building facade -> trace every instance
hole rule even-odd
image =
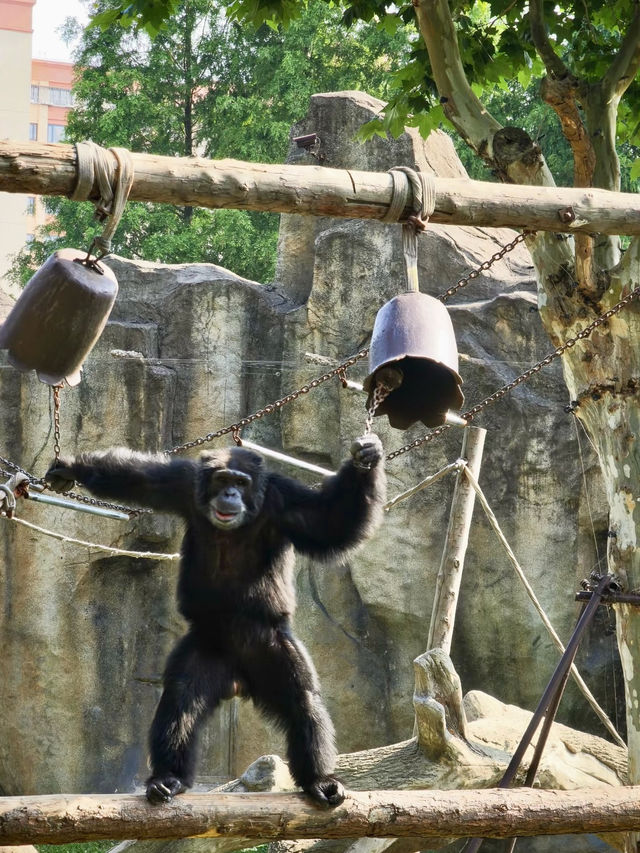
[[[18,141],[59,142],[63,139],[68,113],[72,105],[73,66],[69,63],[32,59],[32,13],[36,0],[0,0],[0,77],[5,83],[0,90],[0,138]],[[38,226],[45,223],[47,217],[43,198],[0,192],[0,287],[8,291],[13,290],[6,277],[13,256],[32,238]]]

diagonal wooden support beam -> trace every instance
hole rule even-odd
[[[309,166],[260,164],[229,160],[214,161],[201,158],[180,158],[132,153],[135,176],[129,198],[133,200],[210,208],[229,208],[320,216],[382,220],[391,204],[393,181],[390,174]],[[436,191],[435,211],[430,218],[431,222],[452,225],[500,227],[570,233],[640,234],[640,195],[589,188],[570,188],[491,183],[464,179],[434,178]],[[16,193],[71,197],[77,182],[75,146],[9,141],[0,141],[0,191]],[[98,191],[95,185],[90,197],[98,198]],[[115,172],[116,158],[109,154]]]
[[[283,839],[389,837],[502,837],[613,832],[640,829],[640,787],[608,787],[571,790],[512,789],[350,792],[342,805],[331,810],[317,807],[301,794],[242,793],[182,795],[165,806],[150,806],[142,795],[59,795],[0,798],[0,845],[62,843],[104,839],[138,838],[235,837],[250,839]]]

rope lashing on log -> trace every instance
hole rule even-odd
[[[238,209],[383,221],[391,203],[394,179],[386,172],[381,173],[329,168],[324,166],[265,164],[228,160],[209,160],[197,157],[172,157],[130,152],[135,174],[129,198],[136,201],[198,206],[211,209]],[[491,183],[461,178],[435,178],[434,184],[436,193],[435,208],[430,218],[432,223],[486,227],[508,227],[519,229],[570,233],[640,235],[640,195],[590,188],[549,187]],[[77,156],[73,145],[2,140],[0,144],[0,192],[72,197],[78,182]],[[98,188],[94,185],[89,198],[98,198]],[[565,215],[570,208],[572,217]]]
[[[410,167],[398,166],[389,170],[393,183],[391,201],[382,221],[387,223],[410,222],[419,230],[424,229],[424,222],[434,214],[436,199],[436,190],[434,176],[428,173],[416,171]],[[408,207],[410,211],[409,215],[405,212]]]
[[[77,183],[71,195],[71,200],[82,201],[90,200],[95,183],[99,189],[99,197],[94,203],[96,217],[104,224],[102,233],[94,238],[88,254],[95,250],[98,260],[104,257],[111,252],[112,239],[122,216],[134,179],[135,172],[130,152],[126,148],[112,147],[107,150],[91,141],[75,143],[77,170]],[[112,167],[113,157],[118,165],[115,171]],[[116,174],[114,181],[114,170]]]

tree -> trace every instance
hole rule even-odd
[[[633,0],[561,0],[551,3],[540,0],[490,0],[481,4],[466,0],[414,0],[394,6],[382,0],[345,0],[343,22],[374,21],[391,32],[402,21],[413,21],[421,40],[395,76],[395,86],[379,131],[399,132],[407,121],[425,132],[444,117],[467,146],[500,181],[532,185],[553,185],[555,180],[540,144],[521,126],[503,123],[487,109],[488,97],[517,80],[525,88],[535,78],[546,116],[554,114],[573,158],[573,185],[619,190],[621,175],[618,146],[637,144],[640,113],[640,5]],[[577,344],[563,355],[564,376],[576,411],[598,452],[610,508],[609,567],[631,591],[640,588],[640,440],[640,311],[635,303],[584,342]],[[618,237],[580,234],[569,240],[552,233],[540,233],[527,237],[538,278],[540,315],[554,345],[561,344],[640,283],[640,239],[633,238],[623,253]],[[626,681],[631,781],[640,781],[640,720],[635,673],[640,671],[640,614],[623,605],[618,612],[618,638]],[[288,0],[229,0],[227,9],[239,20],[289,22],[304,4]],[[119,5],[114,14],[158,26],[174,0],[136,0]],[[630,178],[637,178],[637,162]]]
[[[66,137],[68,141],[90,139],[104,146],[121,146],[157,154],[243,158],[278,163],[286,156],[291,125],[306,111],[309,97],[316,91],[366,87],[384,97],[389,73],[408,49],[407,31],[386,34],[373,25],[361,25],[345,37],[339,9],[328,9],[323,2],[312,2],[284,33],[264,25],[251,32],[225,17],[223,4],[201,0],[187,0],[179,6],[153,40],[116,22],[103,31],[92,26],[85,31],[74,60],[78,70],[73,92],[78,105],[70,114]],[[270,282],[274,271],[278,224],[276,214],[246,211],[181,208],[129,202],[114,241],[114,252],[130,257],[172,263],[203,261],[221,264],[250,279]],[[15,259],[11,278],[23,283],[55,248],[72,245],[84,250],[101,228],[93,219],[93,206],[55,198],[46,203],[53,218]],[[99,0],[99,13],[108,16],[113,12],[111,0]],[[74,31],[74,23],[68,23],[69,35]]]

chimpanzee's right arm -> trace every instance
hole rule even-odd
[[[178,459],[162,454],[141,453],[124,448],[112,448],[107,450],[83,453],[73,458],[61,458],[53,463],[44,477],[53,490],[63,492],[72,489],[74,480],[83,485],[96,496],[187,516],[192,512],[197,464],[190,460]]]

